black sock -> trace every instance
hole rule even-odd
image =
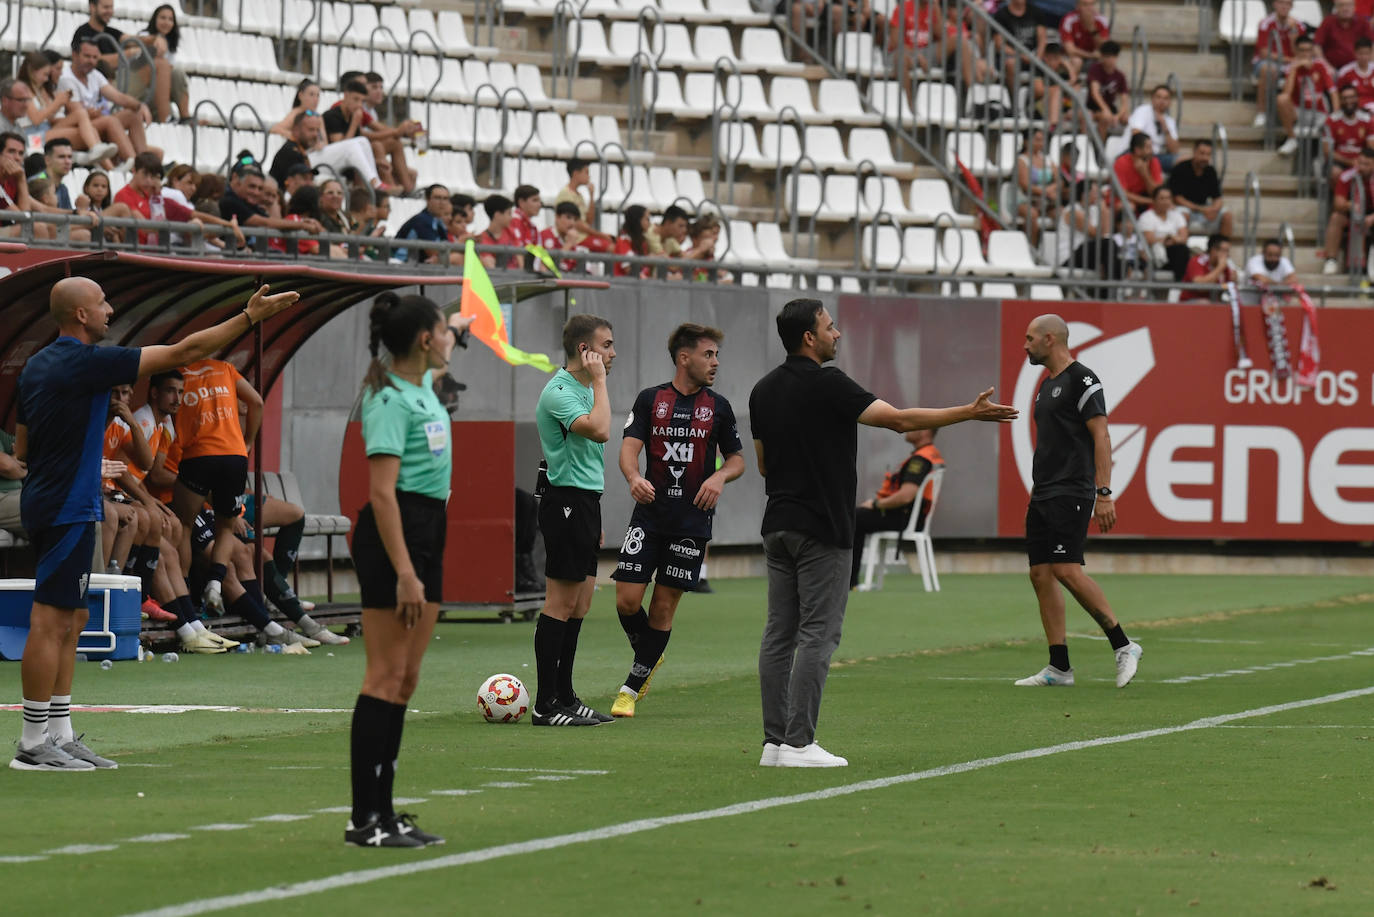
[[[642,636],[649,628],[649,619],[642,605],[637,611],[630,615],[618,614],[619,621],[632,647],[636,646]]]
[[[546,713],[557,697],[557,685],[560,654],[567,622],[542,614],[537,619],[534,639],[536,660],[536,671],[538,682],[534,708]]]
[[[559,658],[557,676],[557,690],[556,695],[560,703],[570,704],[577,696],[572,682],[575,657],[581,628],[584,618],[570,618],[566,623]]]
[[[279,571],[273,559],[266,559],[264,565],[265,591],[274,604],[293,622],[299,622],[305,613],[296,594],[289,584]]]
[[[391,817],[395,814],[393,802],[393,787],[407,706],[403,704],[387,704],[389,718],[387,741],[381,762],[378,782],[377,811],[383,819]]]
[[[373,697],[361,694],[357,698],[352,721],[351,738],[351,775],[353,799],[352,823],[356,827],[363,827],[379,809],[378,799],[381,765],[387,749],[391,728],[391,704]]]
[[[634,663],[624,685],[637,692],[642,688],[644,683],[652,672],[668,643],[671,635],[671,629],[666,631],[649,628],[636,646]]]
[[[207,579],[222,583],[227,574],[227,565],[223,564],[213,563],[209,567],[209,571]]]
[[[1129,644],[1129,638],[1125,635],[1120,623],[1109,629],[1103,628],[1104,632],[1108,639],[1113,650],[1121,649]]]
[[[259,630],[263,630],[270,622],[270,618],[264,608],[254,600],[250,593],[246,592],[237,599],[227,605],[227,612],[240,617]]]
[[[160,561],[160,550],[157,544],[138,546],[132,555],[137,558],[136,573],[141,579],[141,586],[142,598],[146,600],[152,587]]]
[[[179,624],[189,624],[199,619],[189,596],[176,596],[166,607],[167,610],[177,615]]]
[[[297,559],[299,547],[303,537],[305,524],[304,518],[280,527],[276,536],[272,556],[276,566],[283,574],[288,573],[293,569]]]
[[[1068,649],[1066,644],[1053,644],[1049,646],[1050,665],[1062,671],[1067,672],[1070,668]]]
[[[268,614],[260,582],[254,579],[240,581],[245,591],[263,611],[264,615]]]

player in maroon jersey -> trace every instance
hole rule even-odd
[[[610,710],[615,717],[634,717],[636,702],[644,696],[670,637],[673,617],[682,594],[697,585],[717,503],[725,484],[741,476],[745,466],[735,415],[728,401],[709,387],[715,380],[723,331],[690,322],[679,326],[669,338],[668,349],[676,370],[672,381],[641,391],[627,420],[620,453],[620,466],[636,502],[614,574],[618,615],[634,652],[634,663]],[[656,581],[647,614],[642,603],[651,575]],[[640,473],[640,454],[647,445],[648,456],[644,474]],[[724,463],[717,469],[717,450],[724,454]]]

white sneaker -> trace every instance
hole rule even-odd
[[[781,767],[842,767],[848,764],[847,759],[830,753],[814,742],[804,747],[785,745],[778,746],[776,766]]]
[[[764,767],[775,767],[779,766],[779,752],[781,745],[777,743],[767,742],[763,746],[762,754],[758,765]]]
[[[1138,662],[1143,653],[1143,648],[1138,644],[1132,641],[1125,646],[1115,651],[1116,667],[1117,667],[1116,686],[1122,688],[1128,685],[1137,672]]]
[[[198,632],[189,639],[181,641],[181,652],[195,654],[221,654],[227,652],[227,648],[222,644],[214,639],[209,632]]]
[[[1017,686],[1072,686],[1074,682],[1073,670],[1062,671],[1052,666],[1047,666],[1039,672],[1026,678],[1020,679],[1013,683]]]
[[[225,610],[222,595],[222,585],[220,581],[211,580],[206,583],[202,598],[208,612],[217,616],[224,616]]]
[[[1257,112],[1253,118],[1251,126],[1255,128],[1262,128],[1266,126],[1267,122],[1267,116],[1265,112]]]
[[[1338,260],[1334,258],[1328,258],[1323,264],[1322,273],[1326,275],[1334,275],[1340,273],[1340,266]]]
[[[1297,150],[1298,142],[1296,138],[1291,136],[1278,148],[1277,153],[1281,156],[1293,156]]]

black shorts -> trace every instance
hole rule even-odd
[[[416,574],[424,586],[425,601],[437,603],[442,601],[443,570],[447,523],[445,502],[434,498],[397,490],[396,495],[400,513],[404,541]],[[353,539],[352,552],[363,608],[385,609],[394,608],[397,603],[397,575],[379,533],[370,502],[362,508]]]
[[[538,521],[545,547],[545,574],[547,578],[578,583],[596,574],[598,550],[602,531],[601,527],[600,492],[567,487],[550,486],[540,502]]]
[[[209,496],[211,505],[217,515],[226,517],[234,514],[237,508],[237,501],[243,496],[247,481],[248,461],[246,456],[228,455],[211,455],[181,459],[178,471],[178,481],[200,496]]]
[[[652,577],[657,584],[685,591],[694,591],[699,581],[708,539],[693,536],[665,535],[648,528],[631,524],[628,529],[620,551],[617,567],[612,578],[620,582],[639,584],[648,583]]]
[[[36,558],[34,601],[61,609],[78,609],[86,607],[86,596],[96,542],[97,523],[86,521],[31,530],[29,536]]]
[[[1085,544],[1094,508],[1094,499],[1070,496],[1059,496],[1029,502],[1026,518],[1026,545],[1030,565],[1068,563],[1083,564]]]

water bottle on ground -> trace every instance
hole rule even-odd
[[[169,652],[162,655],[162,661],[165,663],[176,663],[179,659],[178,654],[174,652]]]

